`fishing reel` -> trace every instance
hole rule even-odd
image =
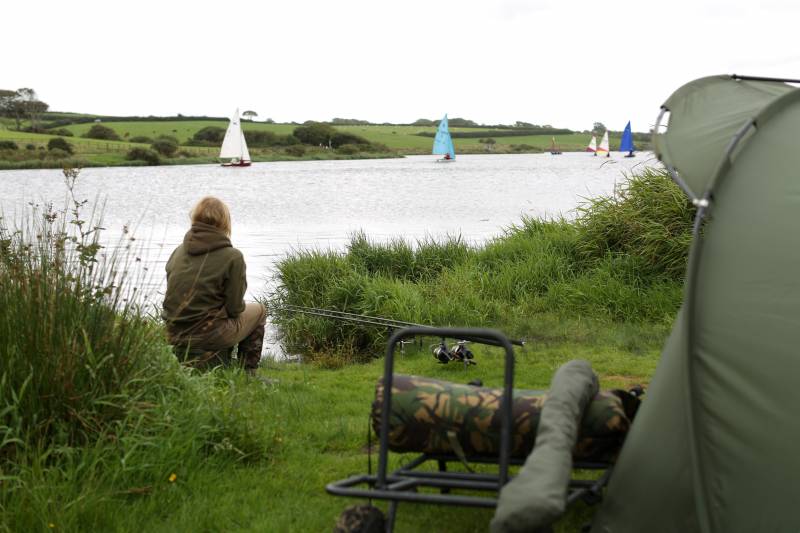
[[[468,341],[460,340],[449,348],[443,338],[441,342],[431,345],[432,352],[435,359],[442,364],[446,364],[452,361],[462,362],[465,366],[477,364],[473,359],[475,354],[467,347]]]

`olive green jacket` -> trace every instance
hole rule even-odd
[[[173,335],[193,327],[206,320],[234,318],[244,311],[245,305],[243,298],[247,287],[245,262],[242,253],[231,245],[230,239],[220,230],[205,223],[195,223],[185,235],[183,243],[174,250],[166,265],[167,285],[162,314],[169,331]]]

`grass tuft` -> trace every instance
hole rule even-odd
[[[384,244],[370,240],[362,231],[354,235],[346,252],[298,251],[278,264],[278,290],[267,300],[289,351],[305,351],[313,360],[323,354],[328,366],[333,353],[343,345],[343,361],[365,360],[380,355],[388,333],[385,329],[360,326],[282,311],[285,304],[332,309],[431,325],[490,326],[505,328],[518,335],[536,334],[516,318],[548,314],[571,319],[592,319],[621,322],[669,323],[680,305],[684,272],[691,236],[693,207],[665,172],[647,169],[631,177],[611,195],[588,200],[579,207],[576,221],[524,218],[481,247],[469,247],[458,238],[412,243],[397,238]]]

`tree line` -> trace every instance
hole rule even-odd
[[[49,110],[49,105],[39,99],[34,89],[30,88],[21,88],[16,90],[10,90],[0,89],[0,117],[11,118],[15,120],[17,130],[21,130],[21,124],[23,120],[29,120],[31,124],[31,130],[36,131],[39,125],[42,114]]]

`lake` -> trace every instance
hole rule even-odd
[[[587,153],[565,153],[556,157],[549,154],[491,155],[462,155],[453,163],[435,163],[435,156],[412,156],[399,159],[254,163],[248,168],[225,168],[215,165],[94,168],[84,169],[77,181],[76,196],[104,206],[103,224],[110,239],[115,240],[127,224],[144,244],[143,259],[154,279],[147,289],[157,303],[163,290],[163,266],[188,227],[188,212],[202,195],[215,195],[231,207],[233,226],[232,242],[244,253],[248,266],[249,296],[261,293],[270,287],[274,262],[292,250],[301,248],[344,249],[352,232],[362,229],[377,241],[400,236],[410,240],[458,234],[469,243],[480,243],[496,235],[525,216],[541,217],[574,216],[573,210],[584,198],[612,192],[632,169],[658,165],[651,154],[641,153],[629,160],[616,153],[610,158],[599,158]],[[0,171],[0,208],[7,219],[15,219],[29,202],[64,205],[67,190],[60,170]]]

